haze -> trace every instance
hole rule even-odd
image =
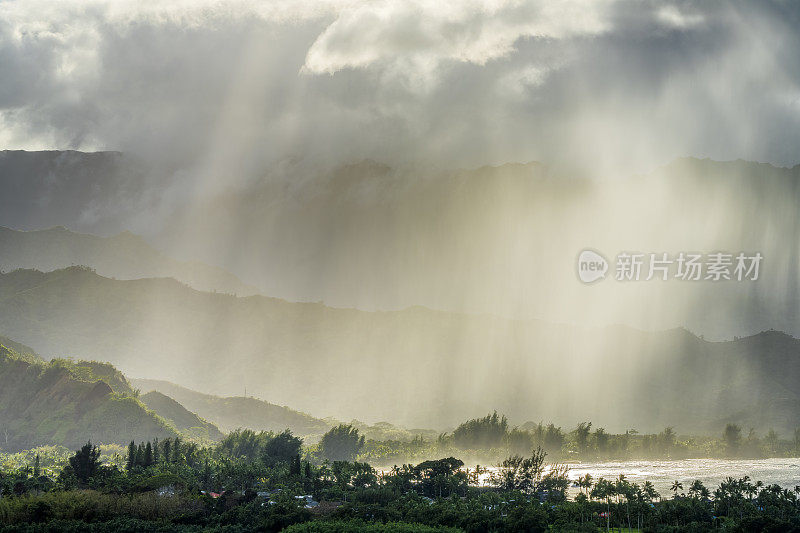
[[[130,229],[170,258],[221,267],[264,296],[377,312],[421,306],[454,314],[434,320],[387,319],[382,313],[343,319],[329,309],[282,314],[280,332],[260,313],[242,327],[244,300],[225,308],[205,303],[217,329],[219,354],[241,365],[221,376],[208,369],[208,356],[191,358],[205,346],[190,313],[171,323],[176,302],[160,294],[130,326],[129,343],[119,348],[64,333],[58,346],[43,333],[20,327],[19,340],[52,357],[59,348],[110,361],[138,377],[167,378],[221,394],[234,394],[254,368],[262,373],[246,385],[257,394],[319,414],[369,418],[385,417],[417,424],[446,424],[499,407],[521,420],[536,418],[582,421],[598,374],[624,363],[626,383],[651,375],[658,359],[695,341],[657,341],[630,330],[586,334],[615,323],[653,331],[682,327],[715,341],[775,328],[798,336],[797,147],[800,143],[800,7],[784,2],[697,3],[693,2],[307,2],[59,2],[0,0],[0,148],[120,153],[59,153],[33,161],[11,152],[0,154],[3,167],[0,224],[25,231],[55,226],[106,236]],[[597,249],[611,259],[619,252],[761,252],[765,259],[758,282],[661,282],[580,284],[574,261],[583,248]],[[366,382],[400,374],[404,380],[369,407],[360,396],[337,397],[332,376]],[[584,387],[569,403],[552,397],[547,374]],[[709,397],[732,381],[746,386],[748,373],[737,370],[708,382]],[[450,378],[428,414],[413,396]],[[299,368],[316,368],[315,395],[298,392]],[[473,397],[452,389],[460,378],[474,387]],[[14,260],[7,265],[44,269],[45,262]],[[619,413],[605,418],[620,429],[627,423]],[[679,424],[681,412],[653,422]],[[512,395],[501,379],[516,375]],[[268,372],[287,368],[292,380]],[[395,363],[364,363],[380,356]],[[331,321],[307,318],[319,311]],[[393,352],[392,339],[408,343]],[[49,326],[66,328],[57,316]]]

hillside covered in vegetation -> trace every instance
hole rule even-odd
[[[216,441],[221,440],[223,436],[222,432],[213,424],[208,422],[186,408],[178,402],[168,396],[157,391],[151,391],[138,397],[147,407],[169,422],[177,429],[184,434],[192,437],[196,440],[207,441],[207,440]]]
[[[98,443],[120,443],[148,438],[165,438],[178,435],[175,429],[162,419],[146,409],[135,397],[122,391],[117,392],[103,377],[93,375],[89,370],[91,365],[74,364],[64,360],[57,360],[49,363],[35,362],[0,344],[0,447],[5,451],[20,450],[40,445],[53,444],[74,447],[89,438]]]
[[[330,427],[328,423],[301,412],[251,397],[221,397],[202,393],[165,381],[142,379],[132,379],[133,385],[142,391],[158,391],[154,394],[166,395],[188,410],[213,423],[224,432],[229,432],[239,428],[248,428],[261,431],[282,431],[288,428],[295,434],[305,436],[321,435]],[[149,392],[141,398],[149,405],[155,397],[153,392]]]

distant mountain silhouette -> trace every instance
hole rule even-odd
[[[122,279],[134,279],[148,277],[171,277],[198,289],[244,295],[258,294],[258,289],[243,283],[235,276],[219,268],[196,262],[184,262],[175,260],[154,249],[141,238],[129,232],[124,232],[112,237],[102,237],[72,232],[62,227],[56,227],[45,230],[31,231],[18,231],[0,226],[0,270],[6,271],[22,268],[33,268],[43,271],[49,271],[79,265],[91,267],[104,276]]]
[[[166,395],[156,391],[152,391],[138,397],[147,407],[169,422],[182,433],[202,441],[205,440],[218,441],[222,439],[223,435],[215,425],[204,420],[196,414],[191,412],[178,402]]]
[[[279,432],[289,428],[296,436],[319,436],[329,429],[330,425],[320,419],[316,419],[306,414],[250,397],[222,397],[200,393],[166,381],[146,379],[132,379],[134,387],[150,391],[141,398],[149,405],[158,396],[175,398],[182,405],[214,423],[226,432],[241,428],[247,428],[259,431],[265,430]]]
[[[679,158],[642,176],[603,176],[563,175],[541,163],[512,163],[468,169],[439,169],[419,165],[393,168],[369,159],[324,170],[291,163],[279,169],[254,169],[255,175],[232,175],[197,195],[190,176],[172,169],[156,169],[131,156],[117,153],[45,152],[0,152],[0,225],[33,230],[56,225],[107,236],[133,227],[167,255],[217,265],[260,289],[260,293],[295,301],[321,301],[334,306],[367,309],[400,309],[415,305],[462,312],[592,325],[622,323],[648,330],[682,326],[712,339],[725,339],[774,328],[800,336],[800,242],[795,238],[800,222],[800,166],[784,168],[757,162]],[[618,252],[761,252],[764,256],[760,279],[753,283],[638,283],[625,286],[607,280],[589,289],[576,281],[574,266],[576,255],[587,246],[613,259]],[[201,283],[183,269],[147,267],[141,276],[172,276],[201,288],[248,294],[226,282]],[[91,263],[101,274],[118,277],[121,260],[107,270]],[[56,264],[43,259],[41,266],[30,260],[23,265],[47,271]],[[12,249],[1,258],[10,265],[21,265]]]
[[[419,427],[447,426],[493,407],[518,420],[553,420],[566,426],[587,419],[611,430],[633,428],[651,432],[669,425],[686,432],[718,433],[726,421],[741,416],[755,423],[756,430],[772,427],[784,434],[800,424],[800,412],[794,408],[800,395],[800,341],[782,333],[770,331],[734,341],[710,343],[682,329],[646,332],[626,327],[589,328],[433,311],[420,307],[394,312],[369,312],[290,302],[259,296],[243,298],[196,291],[169,279],[111,280],[79,267],[47,273],[25,270],[0,275],[0,329],[46,356],[68,353],[110,361],[131,375],[154,375],[198,389],[230,396],[246,386],[253,394],[312,413],[340,418],[381,419]],[[153,386],[224,430],[240,425],[279,429],[301,423],[322,430],[321,423],[297,412],[297,421],[248,418],[235,413],[248,409],[266,409],[269,404],[248,398],[215,399],[175,387]],[[289,411],[272,405],[274,413]]]

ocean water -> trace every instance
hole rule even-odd
[[[678,492],[687,492],[692,481],[699,480],[712,492],[728,477],[739,478],[749,476],[752,482],[761,481],[766,485],[776,484],[788,490],[800,486],[800,458],[790,458],[748,459],[735,460],[727,459],[642,460],[600,462],[568,463],[568,478],[573,481],[586,474],[591,474],[594,483],[601,477],[612,481],[622,473],[630,483],[642,484],[649,480],[662,497],[667,498],[672,496],[671,487],[676,480],[683,484],[683,490]],[[492,474],[498,468],[482,466],[483,474],[479,476],[479,485],[487,485]],[[569,489],[570,496],[574,497],[580,490],[574,486]],[[476,465],[466,465],[465,470],[472,471]],[[388,473],[390,469],[378,470],[383,473]]]
[[[647,460],[569,464],[568,478],[575,480],[588,473],[596,480],[600,478],[613,479],[623,473],[630,483],[652,482],[663,498],[672,495],[670,488],[675,480],[683,483],[683,492],[687,491],[692,481],[699,480],[712,491],[727,477],[741,478],[748,475],[752,481],[762,481],[765,485],[777,484],[784,488],[792,489],[800,484],[800,458],[772,458],[764,459],[729,460],[725,459]]]

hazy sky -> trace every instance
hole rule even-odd
[[[541,160],[552,164],[610,172],[647,171],[682,154],[725,159],[743,158],[790,166],[798,162],[796,148],[800,143],[800,3],[758,2],[464,1],[209,2],[0,0],[0,148],[114,149],[144,154],[154,160],[238,171],[301,158],[325,164],[372,158],[396,165],[411,161],[461,167],[508,161]]]

